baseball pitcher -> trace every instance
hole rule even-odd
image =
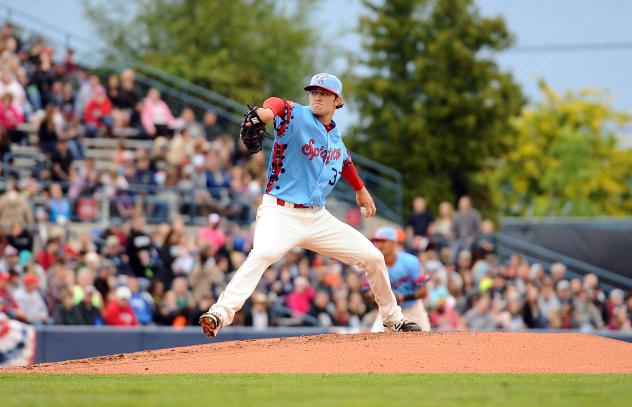
[[[340,178],[344,178],[356,191],[356,199],[365,217],[375,216],[376,208],[372,198],[359,177],[336,124],[332,119],[335,111],[343,106],[341,81],[334,75],[322,73],[314,75],[304,89],[308,92],[309,107],[274,97],[266,99],[262,108],[252,108],[244,116],[240,136],[251,154],[261,151],[266,123],[274,122],[275,139],[270,158],[265,194],[257,211],[253,248],[244,264],[239,268],[217,301],[199,320],[205,334],[210,337],[216,336],[221,328],[230,324],[236,313],[253,292],[266,269],[294,247],[302,247],[359,267],[366,271],[369,284],[382,315],[384,329],[388,331],[421,331],[418,325],[405,319],[392,291],[383,255],[366,237],[352,227],[334,217],[325,207],[325,200]]]

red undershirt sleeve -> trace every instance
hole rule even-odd
[[[341,174],[343,178],[350,184],[355,191],[361,190],[364,186],[363,182],[360,178],[355,167],[354,163],[353,163],[350,158],[344,161],[342,170]]]
[[[286,106],[285,101],[277,97],[270,97],[264,101],[263,106],[265,108],[269,108],[274,112],[275,116],[277,116],[281,117],[283,114]]]

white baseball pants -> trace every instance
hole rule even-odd
[[[253,247],[246,260],[237,271],[210,311],[222,314],[224,327],[232,322],[235,314],[250,296],[258,284],[263,274],[271,264],[281,259],[286,252],[296,247],[302,247],[359,267],[367,272],[370,287],[373,292],[385,325],[392,325],[404,319],[402,312],[391,289],[390,282],[382,253],[361,233],[347,224],[339,220],[324,208],[295,208],[278,205],[275,197],[265,194],[257,212],[256,227],[254,235]]]
[[[422,300],[418,299],[412,306],[406,308],[402,308],[402,312],[406,319],[413,322],[417,323],[421,328],[423,332],[431,332],[431,327],[428,315]],[[378,312],[374,323],[371,328],[371,332],[384,332],[384,329],[380,312]]]

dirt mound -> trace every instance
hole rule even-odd
[[[177,373],[362,373],[437,373],[460,372],[493,373],[632,373],[632,344],[585,334],[477,333],[386,333],[380,334],[328,335],[305,337],[226,342],[204,345],[118,355],[38,365],[11,371],[49,373],[97,373],[101,374],[124,373],[138,374]]]

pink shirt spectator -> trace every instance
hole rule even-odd
[[[8,129],[12,130],[16,128],[18,124],[24,123],[24,118],[17,107],[13,104],[8,106],[4,104],[0,104],[0,125]]]
[[[143,101],[143,109],[141,115],[141,121],[145,130],[151,133],[155,130],[155,125],[164,125],[171,126],[175,120],[169,108],[163,100],[154,100],[148,97]]]
[[[311,302],[315,296],[315,290],[307,281],[304,277],[297,277],[295,280],[295,288],[286,298],[286,303],[287,307],[296,313],[300,314],[304,314],[308,312],[311,306]]]
[[[204,228],[200,230],[200,236],[204,242],[212,246],[216,250],[220,248],[225,242],[225,236],[223,231],[218,229]]]
[[[459,324],[458,318],[456,312],[448,305],[446,304],[439,308],[439,306],[430,313],[429,317],[432,328],[438,330],[445,331],[454,330],[458,328]]]

